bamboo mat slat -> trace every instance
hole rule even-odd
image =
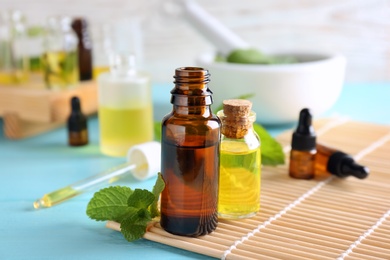
[[[287,162],[284,166],[273,167],[263,166],[262,173],[261,208],[259,213],[252,218],[241,220],[220,220],[216,231],[209,235],[197,238],[189,238],[172,235],[162,230],[158,222],[153,222],[143,238],[220,259],[342,259],[350,260],[359,259],[390,259],[390,126],[350,121],[344,118],[328,120],[320,120],[313,123],[320,141],[350,154],[358,161],[370,168],[370,174],[368,178],[361,180],[351,177],[340,179],[324,173],[318,173],[314,180],[297,180],[288,177],[288,159],[292,130],[282,134],[277,138],[285,148]],[[118,223],[108,222],[107,227],[120,231]]]

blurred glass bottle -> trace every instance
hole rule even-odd
[[[42,59],[42,65],[44,74],[44,78],[47,88],[54,89],[64,89],[76,86],[79,80],[78,62],[77,49],[78,39],[71,27],[71,19],[68,17],[50,17],[48,20],[46,34],[44,38],[44,53]]]
[[[150,79],[149,75],[136,69],[134,55],[122,54],[114,54],[110,56],[110,72],[102,73],[98,78],[98,93],[100,137],[100,148],[102,153],[112,156],[125,156],[128,149],[133,145],[153,140],[153,117]]]
[[[20,84],[25,82],[28,80],[29,70],[29,62],[26,30],[25,17],[20,11],[5,11],[0,14],[0,83],[5,85],[14,84]]]
[[[72,20],[72,27],[77,36],[78,40],[78,55],[79,77],[80,81],[92,80],[92,41],[90,35],[87,21],[83,18],[76,18]]]
[[[97,27],[98,28],[94,35],[93,58],[93,79],[97,79],[100,74],[104,72],[108,72],[110,70],[109,59],[110,54],[113,52],[113,37],[112,27],[108,24],[104,24]]]

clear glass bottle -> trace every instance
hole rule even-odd
[[[137,70],[135,66],[135,56],[126,54],[113,54],[110,58],[111,67],[110,72],[102,73],[98,78],[98,103],[99,107],[98,111],[100,132],[100,149],[103,154],[114,156],[125,156],[129,148],[134,145],[153,140],[153,112],[152,105],[150,76],[145,72]]]
[[[197,237],[212,232],[217,227],[217,212],[218,190],[220,135],[220,119],[213,114],[210,107],[212,103],[212,93],[208,87],[210,74],[206,69],[194,67],[183,67],[175,70],[175,87],[171,90],[173,108],[171,112],[165,116],[162,122],[162,143],[161,171],[165,184],[165,188],[161,196],[161,225],[164,230],[177,235]]]
[[[29,63],[27,39],[25,16],[19,11],[5,11],[0,14],[0,84],[10,85],[21,84],[27,82],[29,78]]]
[[[42,59],[42,65],[44,76],[44,80],[48,89],[67,89],[76,86],[79,81],[78,56],[77,52],[78,40],[76,35],[71,27],[71,17],[50,17],[48,20],[47,30],[44,39],[44,53]]]
[[[219,184],[218,215],[222,218],[236,219],[252,217],[260,210],[261,166],[261,143],[259,137],[252,127],[256,119],[256,113],[251,111],[252,103],[246,100],[225,100],[223,103],[223,109],[216,114],[221,118],[222,124],[220,169]]]
[[[107,24],[103,24],[99,26],[95,32],[94,36],[93,57],[93,79],[97,79],[100,74],[106,72],[110,70],[110,65],[109,59],[110,55],[114,52],[113,50],[114,42],[113,29],[111,25]]]

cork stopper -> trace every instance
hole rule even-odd
[[[250,119],[252,104],[250,101],[241,99],[232,99],[228,100],[223,100],[223,111],[220,111],[218,114],[222,121],[222,134],[229,138],[233,138],[237,139],[242,138],[248,133],[248,131],[252,126],[253,120]]]

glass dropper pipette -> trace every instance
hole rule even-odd
[[[156,142],[149,142],[134,146],[128,151],[127,158],[128,162],[112,168],[90,177],[46,194],[42,197],[36,200],[33,204],[35,209],[48,208],[70,199],[86,191],[101,185],[114,182],[122,176],[131,171],[134,177],[139,180],[143,180],[156,175],[160,167],[160,152],[161,150],[160,143]]]

